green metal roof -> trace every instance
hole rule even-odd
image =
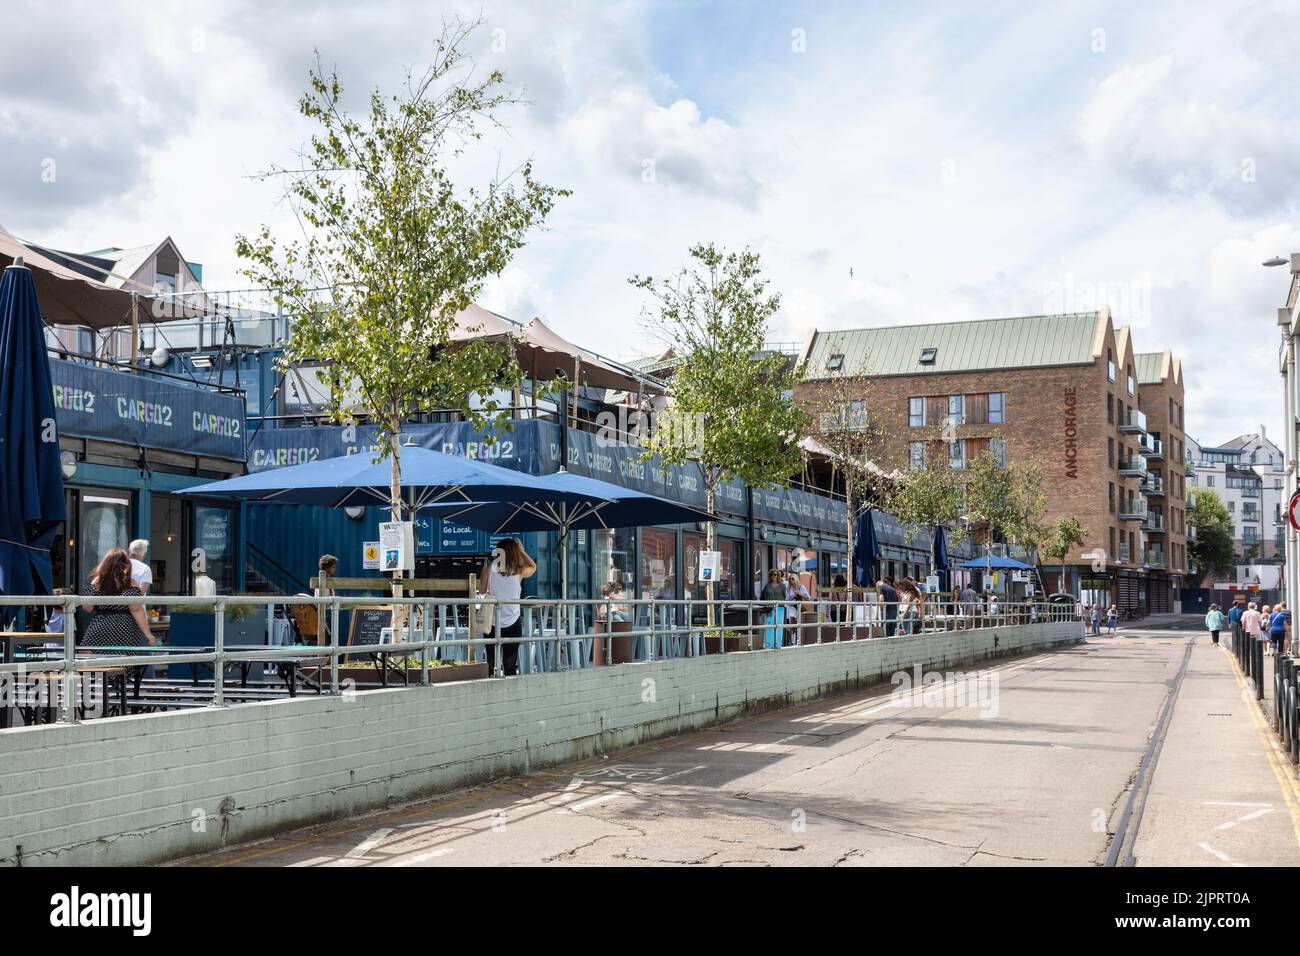
[[[871,376],[933,374],[1013,368],[1092,364],[1100,312],[1019,317],[817,332],[809,351],[806,378],[827,378],[827,363],[834,355],[844,355],[841,368],[848,373],[864,367]],[[933,363],[921,363],[922,350],[936,349]]]
[[[1136,371],[1139,384],[1158,384],[1162,379],[1162,371],[1165,352],[1139,353],[1135,354]]]

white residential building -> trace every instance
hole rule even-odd
[[[1256,432],[1240,435],[1218,446],[1204,446],[1189,437],[1187,447],[1188,465],[1194,470],[1193,483],[1216,490],[1232,515],[1234,540],[1239,563],[1282,561],[1284,550],[1284,525],[1286,501],[1284,456],[1281,450],[1268,439],[1262,424]]]

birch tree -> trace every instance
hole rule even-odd
[[[855,514],[867,501],[880,499],[886,495],[890,482],[876,462],[884,447],[882,428],[875,421],[869,360],[863,358],[825,376],[810,381],[811,408],[810,435],[828,451],[833,477],[838,476],[843,483],[845,495],[848,567],[852,567],[855,539]]]
[[[885,507],[911,532],[925,531],[930,537],[931,571],[935,567],[934,533],[937,526],[947,527],[951,543],[958,543],[966,536],[960,520],[965,514],[965,483],[961,472],[951,467],[946,453],[929,451],[946,447],[940,437],[942,433],[937,431],[925,444],[927,453],[921,461],[896,476],[885,493]]]
[[[767,352],[764,347],[770,321],[781,305],[779,294],[769,292],[757,253],[728,251],[705,242],[690,249],[691,264],[665,278],[633,276],[628,281],[651,296],[655,306],[642,311],[645,331],[671,349],[678,360],[669,383],[670,415],[651,429],[647,441],[647,455],[659,454],[666,466],[693,462],[698,468],[708,511],[714,514],[719,484],[735,478],[755,487],[785,486],[801,465],[797,442],[807,418],[792,400],[796,373],[784,356]],[[713,582],[706,583],[708,623],[713,625]],[[706,548],[716,550],[715,523],[707,522]]]
[[[520,101],[507,88],[499,70],[478,76],[464,46],[479,22],[454,21],[437,38],[432,64],[422,72],[408,72],[403,90],[389,97],[373,90],[361,116],[345,109],[340,77],[324,70],[318,57],[298,110],[318,127],[292,167],[273,167],[263,177],[281,180],[301,230],[288,238],[276,237],[266,225],[254,236],[239,235],[236,248],[252,281],[271,290],[276,303],[297,318],[281,359],[282,368],[318,361],[330,393],[328,413],[338,423],[352,423],[355,405],[362,407],[380,432],[379,459],[391,459],[390,507],[392,520],[401,521],[401,426],[414,412],[456,409],[478,427],[502,423],[507,415],[492,393],[517,382],[520,373],[509,345],[453,340],[458,314],[472,302],[488,278],[499,274],[564,191],[536,181],[530,163],[479,188],[462,188],[453,181],[448,166],[488,128],[499,125],[499,111]]]

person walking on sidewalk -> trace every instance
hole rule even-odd
[[[1269,636],[1272,654],[1276,656],[1284,652],[1285,648],[1286,627],[1289,622],[1289,613],[1286,609],[1284,603],[1279,602],[1273,609],[1273,613],[1269,620]]]
[[[1234,649],[1236,649],[1242,637],[1242,631],[1241,624],[1243,616],[1243,609],[1242,605],[1239,601],[1235,601],[1229,610],[1227,616],[1228,625],[1232,635]]]
[[[1259,640],[1261,636],[1262,624],[1262,618],[1254,602],[1250,602],[1241,618],[1241,626],[1244,637],[1249,640]]]
[[[1118,616],[1118,611],[1116,606],[1112,604],[1107,613],[1107,625],[1110,636],[1116,636],[1117,632]]]
[[[1099,604],[1093,604],[1091,611],[1091,618],[1092,632],[1093,636],[1100,636],[1101,632],[1101,610]]]
[[[1205,618],[1205,627],[1210,632],[1213,644],[1218,646],[1220,633],[1223,627],[1224,621],[1224,617],[1217,604],[1212,604]]]

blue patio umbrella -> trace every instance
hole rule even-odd
[[[873,516],[873,509],[867,508],[860,512],[856,522],[853,561],[853,584],[857,587],[872,587],[875,582],[875,566],[880,554],[879,544],[876,537]]]
[[[937,525],[935,529],[933,544],[932,543],[934,566],[939,577],[940,591],[949,591],[949,575],[950,559],[946,539],[945,531],[942,525]]]
[[[613,528],[647,525],[676,524],[712,520],[708,512],[633,489],[566,471],[534,477],[543,488],[531,497],[520,500],[438,504],[424,507],[424,513],[445,520],[451,520],[496,534],[536,531],[559,531],[561,573],[561,598],[567,598],[567,538],[570,530]]]
[[[983,570],[987,569],[998,570],[1032,570],[1034,566],[1011,558],[997,556],[973,558],[957,566],[963,569]]]
[[[376,462],[370,453],[359,453],[273,469],[188,488],[184,494],[238,498],[243,500],[339,507],[388,504],[390,499],[391,461]],[[400,449],[401,483],[404,504],[413,511],[439,501],[529,501],[544,493],[554,498],[559,494],[539,484],[540,479],[526,473],[409,445]]]
[[[53,585],[50,553],[58,528],[67,518],[52,385],[42,322],[33,275],[19,260],[5,270],[0,285],[0,528],[0,594],[13,595],[49,593]]]

